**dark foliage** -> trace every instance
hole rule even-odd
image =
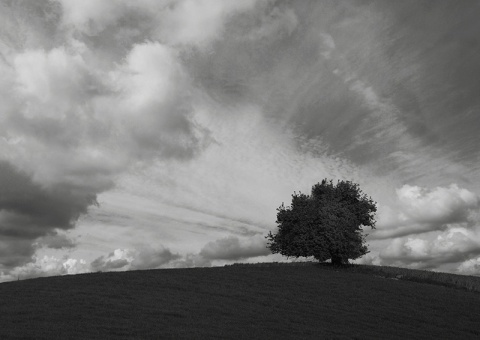
[[[368,252],[362,227],[370,226],[374,230],[375,222],[376,203],[359,189],[359,185],[349,181],[340,181],[335,185],[330,181],[324,180],[312,187],[311,195],[296,193],[292,194],[292,202],[290,207],[285,207],[283,203],[277,210],[278,234],[269,233],[267,237],[269,242],[268,246],[273,253],[278,253],[290,257],[308,257],[312,256],[321,262],[331,259],[333,265],[347,264],[349,259],[359,258]]]

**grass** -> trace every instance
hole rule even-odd
[[[476,276],[469,276],[424,270],[420,270],[386,266],[364,265],[353,265],[342,267],[342,271],[354,272],[374,275],[375,276],[390,279],[398,279],[423,283],[427,283],[471,291],[480,292],[480,277]],[[272,263],[244,263],[234,264],[234,266],[259,266],[263,267],[268,266],[300,266],[304,265],[309,266],[314,265],[324,267],[324,269],[331,269],[338,270],[338,268],[332,267],[325,263],[311,262],[294,262],[288,263],[274,262]]]
[[[218,268],[172,269],[123,272],[119,273],[99,273],[34,279],[0,284],[0,338],[71,339],[109,339],[182,338],[210,339],[255,338],[261,339],[324,338],[472,339],[480,337],[480,294],[472,291],[405,280],[389,280],[368,266],[354,266],[338,269],[320,265],[241,265]],[[392,269],[380,267],[384,274]]]
[[[480,292],[480,277],[451,274],[449,273],[436,272],[425,270],[418,270],[384,266],[374,266],[370,265],[368,266],[360,265],[358,266],[352,266],[351,270],[371,274],[381,275],[386,278],[399,278],[399,279],[445,286],[469,291]]]

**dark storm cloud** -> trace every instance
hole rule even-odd
[[[73,228],[75,222],[79,216],[87,211],[88,206],[96,204],[96,196],[94,192],[90,192],[65,184],[60,184],[47,188],[36,183],[26,174],[20,171],[7,162],[0,161],[0,253],[2,265],[7,268],[24,263],[29,261],[34,251],[34,243],[37,238],[55,234],[55,229],[67,230]],[[47,242],[55,247],[55,242]]]
[[[7,272],[14,267],[19,266],[31,261],[36,249],[32,244],[32,239],[23,239],[16,237],[6,236],[0,232],[1,239],[0,242],[0,271],[6,270]],[[1,228],[1,222],[0,223]]]

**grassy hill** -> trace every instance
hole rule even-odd
[[[391,280],[369,269],[336,269],[320,265],[291,266],[287,265],[249,266],[214,268],[176,269],[152,270],[115,273],[99,273],[34,279],[0,284],[0,338],[67,339],[71,338],[88,339],[196,338],[223,339],[246,338],[277,339],[308,338],[457,339],[480,338],[480,293],[439,285],[402,280]]]

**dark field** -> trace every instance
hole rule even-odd
[[[0,338],[70,339],[75,338],[87,339],[198,338],[219,338],[228,339],[245,338],[278,339],[306,338],[449,339],[480,339],[480,293],[437,285],[401,280],[391,280],[374,275],[317,265],[301,266],[235,266],[219,268],[174,269],[91,274],[35,279],[0,284]]]

